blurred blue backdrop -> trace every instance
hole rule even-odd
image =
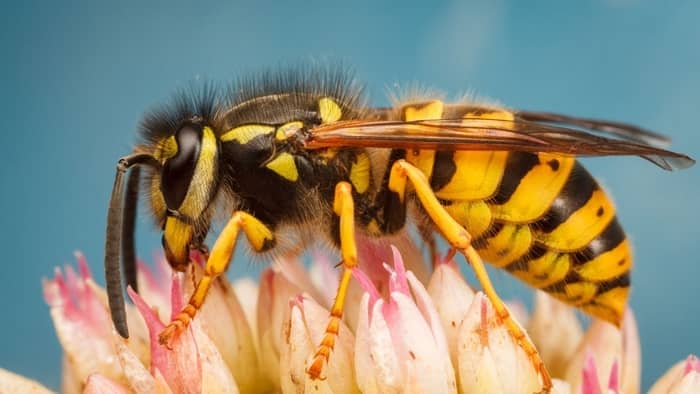
[[[674,137],[674,148],[700,157],[698,114],[700,110],[700,2],[690,0],[671,3],[662,1],[608,0],[570,2],[460,1],[446,2],[401,2],[402,6],[377,4],[373,1],[347,2],[334,6],[327,1],[307,1],[303,7],[258,0],[255,5],[226,2],[195,6],[194,2],[122,2],[99,5],[94,2],[25,2],[4,8],[0,20],[2,48],[0,106],[3,120],[0,141],[2,191],[0,195],[3,261],[0,289],[0,366],[33,377],[55,388],[59,385],[60,351],[41,292],[40,278],[51,275],[54,266],[72,260],[73,249],[84,250],[99,280],[107,204],[117,158],[130,151],[140,114],[197,77],[227,81],[248,70],[307,59],[336,59],[352,65],[367,85],[374,105],[387,105],[386,87],[418,81],[456,96],[471,90],[514,107],[624,120],[665,132]],[[613,191],[622,221],[634,241],[636,253],[632,302],[638,316],[644,353],[643,378],[645,387],[674,362],[700,350],[698,294],[700,167],[669,174],[638,158],[588,159],[589,168]],[[159,237],[142,216],[138,241],[141,256],[149,257],[159,244]],[[505,275],[496,275],[496,283],[506,297],[524,291]],[[231,272],[235,277],[256,272],[249,264],[236,263]]]

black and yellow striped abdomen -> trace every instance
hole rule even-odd
[[[451,215],[470,232],[473,238],[473,244],[482,257],[495,266],[507,270],[533,287],[544,290],[560,300],[575,306],[594,316],[620,324],[626,303],[632,263],[630,245],[616,217],[613,203],[588,171],[572,157],[542,153],[479,151],[421,151],[406,152],[406,159],[425,173],[436,195]],[[403,111],[404,120],[464,117],[481,116],[459,106],[443,108],[442,102],[435,101],[421,106],[404,106]],[[487,114],[508,119],[513,114],[499,110]]]

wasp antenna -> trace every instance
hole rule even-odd
[[[121,281],[120,262],[120,253],[123,219],[122,213],[124,194],[124,174],[132,165],[143,164],[156,166],[160,164],[149,154],[134,154],[122,158],[118,161],[111,198],[108,210],[105,249],[105,275],[109,307],[113,323],[118,333],[125,338],[129,336]]]
[[[127,180],[126,187],[125,198],[123,208],[122,236],[121,241],[122,265],[126,285],[131,287],[134,291],[138,292],[138,284],[137,280],[135,242],[134,243],[135,233],[135,225],[140,179],[140,167],[134,167],[130,172]]]

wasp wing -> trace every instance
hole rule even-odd
[[[669,137],[653,132],[637,126],[625,123],[612,121],[573,117],[556,113],[525,111],[518,111],[517,116],[523,120],[549,123],[566,127],[569,126],[574,126],[599,132],[609,134],[613,136],[661,148],[668,147],[671,142]]]
[[[343,121],[321,125],[309,131],[305,144],[307,149],[317,149],[329,147],[363,147],[450,150],[481,150],[543,152],[557,153],[565,155],[587,156],[636,155],[648,160],[666,170],[681,169],[692,165],[696,162],[686,155],[670,151],[641,142],[602,137],[586,131],[516,118],[512,120],[492,119],[481,117],[466,118],[411,121]]]

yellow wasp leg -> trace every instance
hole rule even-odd
[[[410,180],[424,209],[453,248],[461,252],[472,266],[484,292],[492,303],[497,315],[505,324],[514,340],[525,352],[542,378],[543,392],[550,392],[552,385],[551,378],[534,345],[521,327],[511,316],[506,306],[496,292],[491,282],[482,260],[470,243],[471,237],[463,226],[456,222],[448,213],[435,196],[425,175],[417,168],[403,160],[398,160],[392,167],[388,184],[390,190],[398,194],[402,201],[405,193],[406,179]]]
[[[352,274],[352,270],[357,266],[357,248],[355,239],[354,208],[351,185],[346,182],[341,182],[336,185],[333,207],[335,214],[339,216],[340,240],[342,262],[344,269],[330,314],[329,322],[322,340],[307,371],[311,379],[320,379],[324,363],[327,363],[334,346],[338,334],[348,287]]]
[[[212,283],[217,277],[225,272],[230,262],[240,230],[242,229],[254,250],[263,251],[272,245],[274,241],[274,236],[272,232],[267,226],[251,215],[242,211],[237,211],[233,215],[217,239],[204,267],[204,272],[187,304],[159,335],[160,344],[169,346],[171,340],[185,329],[201,307]]]

